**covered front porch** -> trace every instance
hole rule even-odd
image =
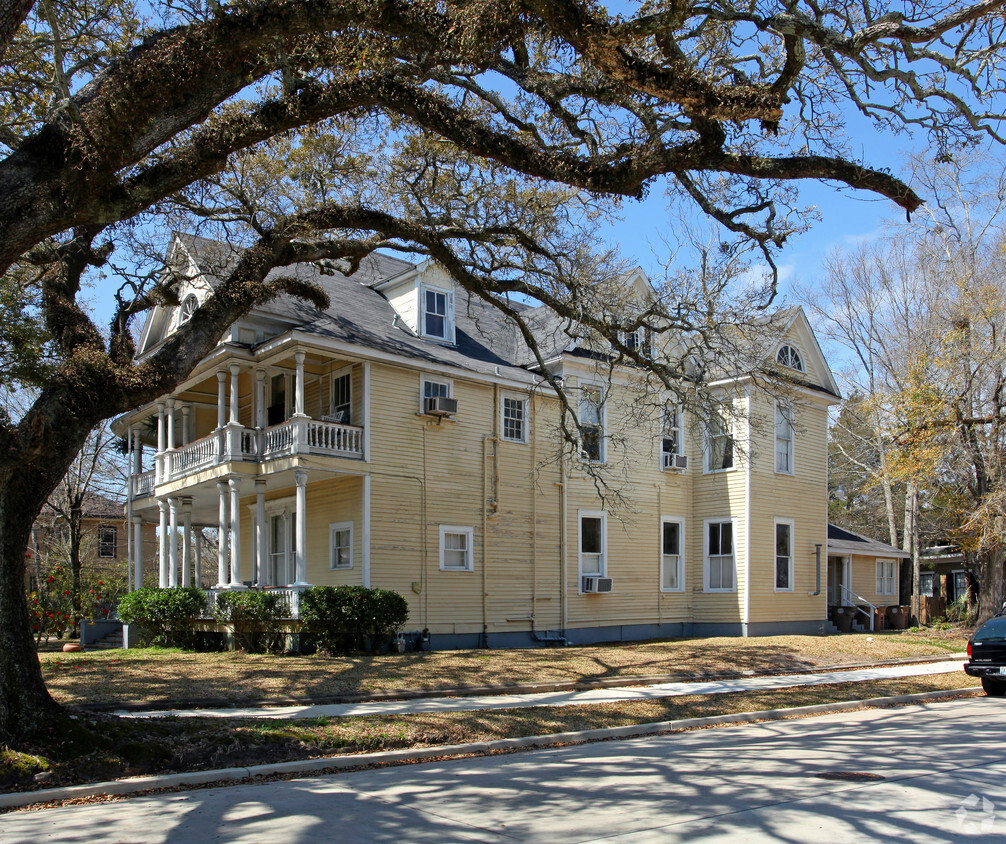
[[[256,472],[259,467],[215,477],[212,469],[192,478],[181,496],[170,492],[155,501],[148,500],[134,517],[134,530],[140,530],[144,520],[158,522],[157,582],[159,587],[196,586],[207,590],[210,612],[217,595],[225,591],[263,589],[280,593],[289,618],[298,619],[300,594],[314,583],[370,585],[369,515],[370,475],[305,464],[301,458],[291,457],[264,476]],[[132,558],[138,578],[144,566],[141,552]],[[316,498],[309,506],[309,484]],[[208,546],[206,534],[213,539]]]

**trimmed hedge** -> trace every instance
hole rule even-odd
[[[364,649],[367,645],[376,650],[408,619],[408,604],[403,596],[393,591],[353,586],[311,587],[301,595],[300,614],[306,632],[312,635],[319,649],[330,653],[345,652]]]
[[[145,587],[123,595],[118,601],[118,616],[127,624],[136,625],[152,636],[151,643],[166,646],[185,647],[190,646],[194,637],[193,622],[199,617],[206,605],[206,597],[202,590],[192,587],[179,587],[165,588]]]
[[[275,652],[281,650],[284,638],[278,622],[284,615],[284,605],[280,595],[274,592],[254,591],[237,591],[217,593],[213,614],[215,620],[229,627],[239,648],[249,652]]]

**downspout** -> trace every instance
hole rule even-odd
[[[560,454],[559,468],[560,472],[560,501],[561,519],[560,542],[560,563],[561,577],[560,584],[561,614],[560,621],[561,625],[560,632],[565,637],[568,619],[568,584],[567,580],[568,554],[568,494],[565,461],[565,452],[564,447]]]
[[[817,596],[821,594],[821,553],[822,543],[815,543],[816,555],[816,590],[809,595],[813,596]]]

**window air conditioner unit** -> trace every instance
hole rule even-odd
[[[439,397],[429,397],[425,399],[424,406],[425,414],[440,417],[449,417],[457,413],[458,403],[456,399],[441,396]]]
[[[611,578],[598,576],[582,576],[581,592],[586,593],[611,593],[613,582]]]
[[[687,469],[688,463],[688,459],[686,455],[672,454],[663,454],[663,468],[678,471],[683,471]]]

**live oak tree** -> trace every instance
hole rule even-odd
[[[323,304],[320,294],[288,277],[266,282],[270,269],[300,261],[335,261],[349,269],[375,248],[408,248],[439,260],[461,285],[507,309],[506,295],[527,294],[597,332],[626,358],[649,366],[666,385],[683,375],[680,360],[652,363],[619,340],[627,316],[586,307],[606,301],[593,291],[591,273],[615,269],[560,226],[542,224],[550,210],[588,227],[603,198],[632,200],[661,185],[721,226],[727,251],[738,237],[756,245],[768,267],[787,236],[805,224],[790,188],[798,180],[824,180],[884,197],[911,213],[923,200],[905,181],[852,155],[844,115],[856,110],[883,132],[918,131],[943,151],[981,138],[1000,143],[1001,0],[955,7],[922,0],[901,4],[786,2],[644,3],[632,15],[616,16],[584,0],[251,0],[141,4],[13,0],[0,6],[4,156],[0,163],[0,269],[9,283],[37,286],[38,327],[46,333],[54,365],[37,370],[39,397],[27,412],[0,425],[0,737],[16,741],[61,715],[44,688],[29,634],[22,590],[23,554],[32,521],[95,423],[170,391],[216,343],[227,326],[254,305],[286,291]],[[172,301],[178,280],[167,273],[140,278],[124,245],[176,214],[214,221],[248,249],[206,303],[150,359],[134,364],[129,321],[158,301]],[[315,126],[334,127],[329,171],[302,183],[301,203],[277,203],[261,214],[227,213],[241,159],[272,139],[325,144]],[[713,341],[716,319],[700,301],[674,301],[670,289],[633,322]],[[90,319],[81,290],[88,280],[120,269],[127,273],[107,332]],[[401,149],[371,168],[380,139]],[[482,198],[471,206],[459,201],[469,185]],[[375,180],[397,174],[392,190]],[[771,303],[771,282],[756,306]]]

